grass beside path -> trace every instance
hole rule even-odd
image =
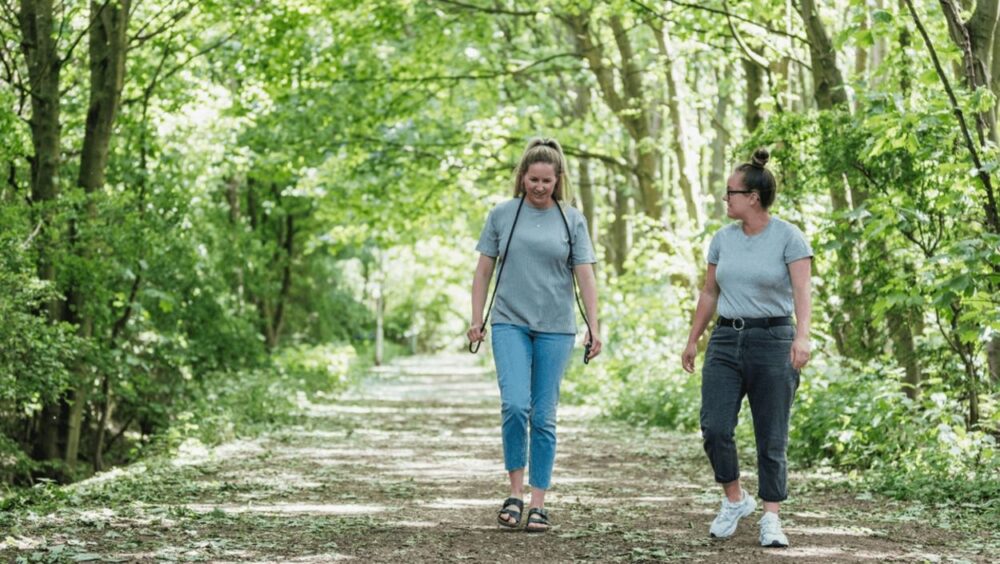
[[[0,517],[0,560],[44,562],[102,561],[325,562],[344,560],[391,562],[461,561],[488,562],[525,558],[540,562],[582,561],[621,562],[666,561],[752,562],[797,561],[986,561],[1000,551],[1000,537],[993,526],[952,513],[852,492],[833,476],[793,475],[783,520],[792,548],[764,550],[756,545],[756,515],[744,520],[733,539],[711,542],[706,531],[720,500],[696,435],[637,429],[600,419],[591,409],[560,407],[559,450],[553,484],[546,502],[556,528],[546,534],[530,535],[497,527],[494,516],[507,493],[499,434],[499,406],[494,377],[467,356],[404,359],[370,377],[335,402],[311,404],[303,421],[251,440],[235,441],[208,450],[188,442],[176,456],[109,472],[72,486],[39,490],[37,503]],[[754,492],[753,476],[747,476],[747,489]]]

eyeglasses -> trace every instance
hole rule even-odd
[[[748,194],[754,192],[750,190],[727,190],[726,192],[726,196],[728,197],[734,194]]]

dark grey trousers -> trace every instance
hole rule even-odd
[[[787,498],[787,470],[786,453],[791,406],[799,381],[799,372],[791,367],[790,350],[796,331],[792,325],[766,328],[747,328],[740,331],[730,327],[716,327],[711,335],[702,372],[702,403],[700,418],[705,450],[711,463],[717,483],[730,483],[740,477],[734,433],[743,397],[748,397],[752,415],[757,448],[758,494],[763,501],[780,502]]]

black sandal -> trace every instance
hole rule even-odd
[[[530,533],[532,532],[543,533],[547,531],[551,528],[549,521],[547,512],[542,508],[535,507],[528,510],[525,531]],[[538,526],[532,527],[533,523],[535,525],[545,525],[540,527]]]
[[[501,509],[498,513],[497,520],[500,525],[509,528],[515,528],[519,526],[521,519],[521,514],[523,511],[523,500],[511,497],[505,500]],[[516,506],[518,510],[509,509],[509,506]],[[514,519],[511,521],[504,518],[506,515]]]

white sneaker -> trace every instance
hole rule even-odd
[[[766,547],[787,547],[789,544],[786,535],[782,532],[780,520],[776,513],[766,512],[759,521],[760,529],[759,538],[761,546]]]
[[[716,517],[713,521],[710,528],[710,536],[716,538],[728,538],[735,532],[739,519],[752,513],[756,508],[756,501],[745,490],[741,490],[742,496],[741,501],[735,503],[731,502],[724,496],[719,514]]]

